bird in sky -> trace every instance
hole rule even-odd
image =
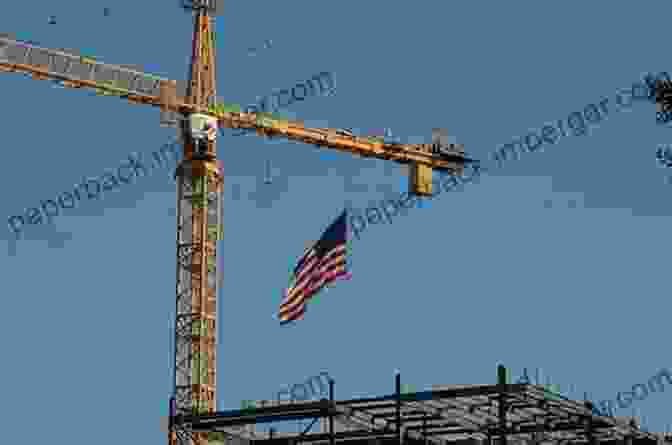
[[[54,17],[53,15],[49,17],[49,24],[56,24],[56,22],[55,15]]]
[[[265,168],[266,166],[265,172],[264,183],[267,184],[271,184],[272,182],[271,171],[271,167],[270,160],[267,160],[266,163]]]

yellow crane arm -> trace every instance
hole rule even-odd
[[[16,72],[28,74],[37,79],[42,80],[60,81],[64,86],[74,88],[90,88],[100,91],[106,91],[114,95],[120,95],[132,102],[139,103],[153,103],[151,99],[159,94],[159,82],[169,80],[133,68],[99,62],[89,57],[85,57],[62,50],[56,50],[42,47],[5,37],[0,37],[0,70],[8,72]]]
[[[79,88],[92,88],[104,94],[117,95],[131,102],[161,107],[165,111],[171,111],[186,115],[193,113],[206,114],[217,118],[220,127],[254,129],[258,134],[270,137],[280,137],[350,153],[358,156],[388,160],[411,165],[415,174],[412,187],[416,193],[424,194],[431,193],[431,186],[424,189],[421,183],[425,183],[433,168],[461,176],[465,160],[462,149],[455,150],[453,155],[439,157],[432,150],[432,144],[402,144],[340,134],[335,129],[321,128],[305,128],[302,121],[287,121],[270,119],[265,113],[246,113],[226,110],[222,107],[212,107],[208,110],[185,102],[184,97],[176,97],[176,82],[137,70],[117,65],[107,64],[60,50],[49,49],[15,40],[6,36],[0,36],[0,71],[26,73],[37,79],[59,81],[66,87]],[[173,97],[167,101],[162,93],[172,89]]]
[[[377,141],[366,138],[362,138],[337,134],[335,129],[321,128],[306,128],[301,121],[271,121],[261,118],[256,113],[249,113],[215,112],[221,126],[232,128],[254,128],[257,133],[271,137],[280,137],[350,153],[358,156],[395,161],[402,164],[421,164],[435,169],[457,174],[463,170],[463,155],[456,151],[453,159],[449,160],[436,157],[432,150],[431,144],[406,144]]]

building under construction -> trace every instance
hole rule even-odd
[[[430,444],[487,441],[487,445],[507,445],[522,441],[600,444],[614,442],[630,445],[647,445],[664,438],[640,431],[635,422],[594,415],[589,402],[550,398],[544,389],[530,384],[508,384],[503,377],[494,385],[442,387],[427,391],[402,394],[398,375],[395,394],[372,398],[335,401],[332,380],[329,400],[261,407],[250,410],[218,411],[216,405],[218,292],[221,286],[221,251],[217,243],[223,239],[223,170],[217,166],[217,128],[252,129],[259,136],[297,141],[365,158],[380,159],[408,167],[409,193],[416,196],[433,197],[433,171],[463,177],[465,164],[479,164],[465,156],[464,146],[447,142],[447,132],[432,131],[432,144],[391,142],[381,138],[360,137],[342,129],[305,127],[304,122],[274,119],[260,113],[237,110],[213,110],[216,97],[216,44],[214,16],[222,14],[222,0],[182,0],[182,6],[193,15],[192,51],[187,84],[122,66],[103,63],[73,50],[57,50],[21,40],[10,34],[0,34],[0,72],[28,74],[35,79],[52,81],[65,88],[86,88],[117,96],[132,103],[161,108],[160,124],[175,126],[185,150],[176,173],[177,207],[176,268],[174,343],[173,389],[168,422],[169,445],[200,445],[228,439],[247,443],[262,441],[268,445],[303,442],[333,444],[347,441],[388,444],[421,443]],[[320,433],[300,432],[260,438],[243,428],[257,424],[322,418],[323,427]]]
[[[665,445],[672,442],[667,436],[643,431],[635,418],[601,416],[596,414],[590,401],[572,400],[550,392],[541,385],[506,383],[506,369],[500,366],[498,370],[498,383],[493,385],[435,385],[432,390],[407,393],[402,393],[400,376],[396,375],[396,391],[392,394],[378,397],[344,400],[334,400],[334,380],[329,381],[329,399],[305,402],[276,401],[260,401],[255,408],[224,411],[205,416],[174,416],[170,418],[170,428],[185,440],[191,434],[207,432],[210,443],[217,442],[234,445],[294,445],[299,443],[332,445],[346,442],[350,445],[449,445],[465,445],[580,444]],[[313,420],[304,430],[295,433],[257,432],[254,425],[298,420]],[[319,433],[310,432],[319,419],[321,426]]]

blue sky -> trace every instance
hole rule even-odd
[[[352,245],[352,279],[335,285],[308,308],[304,321],[282,329],[275,318],[290,266],[347,204],[360,209],[406,187],[405,169],[383,161],[362,159],[301,144],[250,137],[219,136],[218,152],[225,165],[224,232],[220,261],[224,274],[219,304],[218,407],[237,408],[242,399],[271,398],[285,384],[300,383],[324,370],[336,379],[336,398],[383,394],[394,389],[394,369],[401,369],[402,382],[428,389],[432,384],[495,383],[497,363],[506,364],[517,377],[524,367],[543,369],[553,382],[589,392],[594,400],[613,398],[672,363],[661,355],[669,335],[668,244],[663,242],[671,224],[672,188],[655,159],[657,145],[670,142],[671,129],[655,124],[655,106],[641,103],[628,112],[613,114],[583,137],[564,138],[556,145],[521,158],[388,224],[369,227]],[[391,128],[394,135],[429,138],[432,127],[444,127],[474,158],[484,158],[502,144],[630,86],[644,72],[672,71],[666,57],[668,2],[582,2],[580,8],[560,2],[388,2],[386,8],[348,0],[322,8],[299,0],[264,4],[229,2],[217,23],[218,96],[242,105],[326,70],[335,74],[337,93],[291,105],[297,117],[335,127]],[[172,375],[169,337],[175,305],[175,190],[171,167],[56,218],[51,225],[30,227],[18,241],[6,226],[0,232],[5,299],[0,330],[5,358],[0,377],[6,384],[0,416],[13,426],[4,436],[18,441],[28,429],[34,441],[66,437],[74,444],[116,444],[119,434],[108,434],[111,419],[122,420],[125,437],[150,444],[165,444],[159,417],[166,415]],[[176,130],[159,127],[159,110],[88,92],[52,88],[51,83],[0,72],[3,143],[3,220],[123,162],[131,152],[149,153],[173,138]],[[154,74],[184,80],[191,49],[192,18],[171,2],[119,0],[113,3],[65,1],[8,2],[0,16],[0,31],[18,33],[49,47],[78,48],[104,62],[143,66]],[[649,430],[664,430],[670,390],[650,396],[621,414],[639,409]],[[38,409],[50,412],[36,431],[24,414]],[[274,182],[264,185],[264,162],[270,158]],[[248,48],[262,46],[265,39],[273,39],[273,46],[249,57]],[[77,413],[77,433],[69,421]]]

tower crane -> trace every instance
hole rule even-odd
[[[80,56],[76,50],[56,50],[19,40],[11,34],[0,34],[0,71],[27,74],[35,79],[59,82],[64,88],[85,88],[120,97],[132,103],[160,107],[160,125],[176,126],[183,145],[183,159],[177,167],[177,269],[174,365],[174,386],[169,417],[210,415],[216,411],[216,341],[217,287],[219,283],[217,241],[222,239],[222,201],[223,171],[217,166],[216,127],[253,129],[258,135],[270,138],[279,137],[366,157],[392,161],[409,166],[409,189],[414,195],[427,196],[432,194],[432,170],[443,171],[453,175],[462,175],[467,160],[462,146],[450,144],[437,151],[437,144],[404,144],[377,139],[373,140],[356,136],[351,133],[326,128],[306,128],[301,121],[273,120],[261,114],[222,110],[214,106],[216,95],[215,16],[221,14],[222,0],[183,0],[183,7],[193,14],[193,40],[189,79],[178,88],[177,81],[150,74],[135,68],[105,63]],[[176,420],[170,424],[168,439],[170,445],[201,445],[207,443],[207,433],[193,431]]]

